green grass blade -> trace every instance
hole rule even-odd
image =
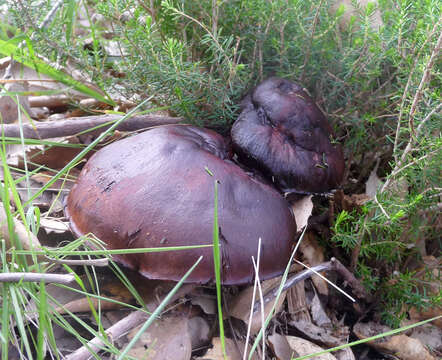
[[[39,299],[38,308],[39,316],[37,340],[37,350],[36,348],[37,356],[37,360],[44,360],[44,349],[45,335],[47,327],[47,317],[48,311],[45,284],[42,280],[39,289]]]
[[[108,250],[105,249],[101,250],[74,250],[76,249],[68,250],[48,249],[44,251],[42,250],[38,251],[24,250],[16,250],[15,253],[21,255],[40,255],[55,256],[90,255],[109,255],[128,254],[132,254],[152,252],[176,251],[183,250],[199,249],[200,248],[213,247],[212,243],[205,245],[195,245],[183,246],[171,247],[149,248],[120,249],[116,249]]]
[[[2,360],[8,360],[9,333],[10,319],[9,313],[10,315],[9,287],[11,286],[7,283],[4,283],[1,287],[2,298],[1,305],[2,314],[1,315],[1,348]],[[2,253],[1,251],[2,271],[7,272],[9,271],[7,266],[5,242],[4,240],[1,240],[1,245]]]
[[[219,233],[218,210],[218,180],[215,180],[214,187],[214,212],[213,235],[213,246],[214,266],[216,285],[217,301],[218,315],[220,338],[221,342],[221,346],[224,358],[227,358],[227,355],[225,347],[225,340],[223,319],[222,306],[221,279],[221,259],[219,243]]]
[[[12,308],[13,313],[16,321],[16,325],[19,331],[20,336],[20,340],[22,341],[27,354],[28,359],[31,360],[33,359],[31,348],[29,341],[27,331],[26,333],[25,325],[22,308],[20,306],[19,299],[19,295],[17,290],[20,286],[20,282],[18,285],[12,286],[9,287],[10,291],[9,292],[11,298]]]
[[[110,260],[110,266],[115,275],[120,281],[129,291],[140,306],[146,307],[146,305],[142,297],[136,289],[135,287],[124,273],[122,270],[114,261]]]

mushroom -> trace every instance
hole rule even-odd
[[[259,239],[262,239],[260,278],[265,279],[277,276],[283,272],[289,259],[296,226],[287,202],[272,186],[249,174],[231,160],[231,152],[223,137],[212,131],[188,125],[167,125],[152,129],[109,145],[95,153],[83,168],[75,185],[68,196],[66,210],[73,232],[79,236],[92,232],[107,244],[109,249],[152,248],[207,244],[212,242],[214,207],[214,180],[219,180],[219,219],[221,263],[221,279],[224,284],[240,284],[252,281],[254,273],[251,257],[256,256]],[[214,282],[213,251],[211,247],[180,251],[172,251],[114,256],[116,260],[152,279],[179,280],[200,255],[204,256],[202,261],[188,278],[188,282],[205,283]]]
[[[234,148],[244,164],[261,170],[267,180],[247,172],[233,161],[231,149],[222,136],[212,131],[189,125],[168,125],[155,128],[112,144],[100,150],[88,161],[68,197],[66,209],[73,232],[79,236],[92,232],[112,249],[149,248],[210,244],[212,240],[214,205],[214,179],[219,181],[219,227],[221,250],[221,281],[226,285],[248,283],[254,278],[254,272],[251,257],[256,255],[260,237],[262,240],[260,278],[264,280],[281,274],[286,267],[296,229],[296,224],[288,203],[274,187],[271,181],[283,192],[296,193],[324,193],[339,185],[343,178],[344,164],[341,148],[332,141],[332,130],[325,117],[310,97],[297,85],[285,79],[271,78],[258,85],[243,102],[243,109],[231,132]],[[152,279],[179,280],[196,260],[203,254],[203,260],[188,278],[188,282],[205,283],[214,282],[213,257],[212,247],[187,250],[114,256],[116,260]]]
[[[323,193],[337,187],[342,180],[344,171],[344,161],[341,146],[334,144],[333,132],[326,118],[314,102],[299,85],[285,79],[275,78],[270,78],[259,84],[249,96],[243,101],[241,114],[231,129],[231,135],[235,150],[244,164],[261,170],[264,175],[273,180],[281,191],[291,193]]]

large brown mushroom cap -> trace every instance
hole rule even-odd
[[[252,93],[243,102],[243,111],[233,126],[231,132],[233,143],[243,162],[262,171],[266,175],[273,178],[274,182],[283,192],[316,193],[324,193],[338,186],[342,180],[344,169],[344,162],[341,147],[332,143],[333,132],[326,118],[311,98],[296,84],[285,79],[275,78],[270,78],[257,86]]]
[[[106,243],[110,249],[182,246],[212,243],[214,207],[214,179],[219,180],[219,217],[222,272],[221,277],[224,284],[250,283],[254,276],[251,257],[257,255],[258,239],[262,239],[260,278],[272,278],[282,273],[288,261],[296,225],[287,203],[275,189],[248,175],[228,159],[229,150],[222,137],[214,132],[187,125],[170,125],[156,128],[112,144],[97,152],[86,164],[68,198],[66,210],[73,230],[78,236],[91,232]],[[119,261],[152,279],[179,280],[201,254],[205,257],[188,278],[189,282],[205,283],[214,281],[213,249],[209,247],[182,251],[135,254],[114,257]],[[206,167],[213,173],[213,177],[208,174]]]

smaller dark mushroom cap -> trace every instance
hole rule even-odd
[[[100,150],[87,162],[68,198],[66,210],[73,230],[78,236],[91,232],[106,243],[109,249],[182,246],[190,245],[211,244],[214,212],[214,181],[219,179],[219,214],[222,273],[222,283],[227,284],[237,284],[249,282],[255,277],[251,257],[257,255],[258,239],[262,238],[260,277],[264,279],[273,277],[282,273],[289,259],[293,238],[296,232],[296,224],[287,203],[277,191],[270,186],[248,175],[238,166],[229,160],[230,150],[221,136],[212,131],[186,125],[172,125],[159,127],[114,143]],[[188,282],[208,283],[214,281],[213,248],[200,249],[115,256],[115,259],[152,279],[179,280],[202,254],[203,260],[189,277]],[[206,167],[213,173],[213,177],[208,174]]]
[[[344,171],[344,161],[341,146],[332,143],[333,132],[326,118],[311,98],[304,92],[300,86],[285,79],[275,78],[270,78],[258,85],[251,94],[244,99],[242,112],[232,128],[231,133],[235,148],[244,164],[261,170],[265,176],[270,177],[283,192],[311,193],[323,193],[337,187],[342,180]]]

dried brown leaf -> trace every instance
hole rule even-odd
[[[69,224],[60,220],[56,218],[48,218],[44,217],[40,219],[40,226],[45,229],[46,233],[48,233],[48,234],[53,232],[59,234],[65,233],[70,231]]]
[[[414,328],[410,336],[411,337],[417,339],[431,350],[438,352],[440,354],[442,354],[442,331],[439,327],[429,324],[425,324],[425,325]]]
[[[154,360],[189,360],[191,356],[191,339],[188,327],[188,318],[183,316],[169,315],[156,319],[152,324],[141,336],[134,346],[127,354],[138,359]],[[142,325],[131,331],[128,335],[128,342],[138,333]]]
[[[366,183],[366,189],[365,193],[370,199],[374,198],[378,190],[382,184],[382,182],[378,176],[377,175],[377,171],[380,161],[380,159],[378,159],[376,164],[373,170],[372,170]]]
[[[8,124],[13,123],[18,121],[19,117],[19,111],[20,111],[22,123],[28,123],[30,117],[33,117],[33,114],[29,105],[28,98],[24,96],[17,96],[11,94],[11,96],[0,96],[0,112],[2,123]],[[8,83],[4,85],[4,91],[15,92],[20,92],[29,90],[27,84],[15,82],[13,83]]]
[[[188,329],[191,339],[192,350],[200,349],[210,343],[212,331],[207,320],[200,316],[196,316],[188,319]]]
[[[309,217],[310,217],[313,209],[312,195],[302,197],[300,200],[293,203],[291,207],[296,220],[297,227],[297,231],[300,232],[307,225]]]
[[[345,326],[341,326],[338,331],[328,327],[320,327],[310,322],[300,321],[289,321],[289,324],[306,337],[311,340],[332,347],[341,345],[347,343],[348,333],[349,335],[349,329]]]
[[[302,252],[305,262],[313,266],[317,265],[325,261],[324,248],[320,245],[316,239],[316,235],[310,231],[304,235],[304,240],[301,242],[299,250]],[[321,295],[328,296],[329,292],[328,290],[328,286],[325,280],[314,274],[311,278],[316,288]]]
[[[245,347],[245,343],[241,341],[236,342],[228,338],[225,338],[225,344],[227,356],[227,360],[240,360],[244,359],[242,353]],[[207,353],[202,357],[196,358],[196,360],[226,360],[224,356],[222,351],[221,342],[220,338],[217,337],[212,339],[213,347],[207,351]],[[251,360],[257,360],[260,358],[254,353]]]
[[[54,169],[61,169],[65,166],[77,155],[82,151],[82,148],[62,147],[55,147],[47,148],[43,150],[40,148],[37,149],[34,147],[26,152],[27,161],[31,162],[37,165],[43,165],[49,168]],[[23,162],[23,158],[21,158],[18,165],[20,168],[24,168]],[[86,158],[90,157],[93,154],[88,154]]]
[[[315,294],[312,300],[311,307],[311,313],[313,320],[318,326],[331,325],[331,321],[327,315],[325,311],[317,294]]]
[[[291,348],[297,352],[301,356],[312,354],[318,352],[325,350],[313,343],[307,340],[298,337],[290,336],[286,336],[288,342]],[[337,360],[334,356],[329,353],[325,354],[319,355],[311,359],[318,360]]]
[[[367,344],[382,352],[393,354],[400,359],[405,360],[414,360],[418,359],[423,360],[436,360],[434,358],[420,341],[403,334],[390,336],[368,342]],[[353,331],[359,339],[363,339],[392,330],[386,326],[371,322],[367,323],[358,323],[353,327]]]
[[[295,350],[291,348],[286,336],[281,335],[277,333],[275,333],[269,336],[268,336],[267,340],[277,360],[289,360],[294,357],[298,357],[299,355]]]
[[[191,303],[200,307],[204,312],[205,313],[209,315],[213,315],[217,313],[216,304],[216,300],[215,296],[206,294],[199,292],[194,293],[196,294],[191,294]]]

